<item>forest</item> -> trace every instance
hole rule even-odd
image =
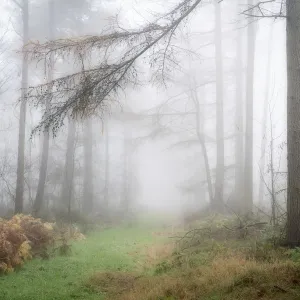
[[[257,299],[300,300],[300,292],[300,0],[6,0],[2,0],[0,26],[0,176],[0,300],[68,300],[72,299],[185,300],[250,300]]]

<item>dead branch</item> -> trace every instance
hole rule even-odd
[[[171,42],[176,31],[183,21],[198,7],[202,0],[183,0],[176,6],[171,11],[141,29],[130,31],[119,28],[107,34],[69,39],[62,39],[43,43],[31,42],[22,49],[31,60],[44,61],[45,69],[49,64],[50,55],[60,56],[64,58],[71,57],[78,63],[84,58],[93,57],[94,53],[101,58],[95,67],[53,80],[49,83],[29,88],[27,99],[36,106],[45,106],[45,98],[49,98],[50,106],[48,113],[43,115],[42,120],[35,131],[43,129],[49,130],[51,128],[55,134],[62,124],[66,116],[70,114],[74,118],[83,118],[93,114],[98,110],[103,111],[110,102],[114,101],[119,91],[130,85],[134,86],[138,84],[139,73],[135,63],[151,49],[150,60],[150,65],[154,71],[154,79],[158,78],[158,72],[163,80],[167,78],[167,73],[176,62]],[[117,52],[122,54],[116,59],[112,56]]]
[[[263,0],[265,1],[260,1],[250,7],[242,12],[242,14],[249,17],[256,18],[286,18],[286,15],[284,11],[285,4],[285,0]],[[267,8],[268,4],[271,4],[279,6],[278,8],[278,12],[275,12]]]

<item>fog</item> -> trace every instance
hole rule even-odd
[[[271,189],[272,177],[276,172],[276,177],[272,192],[276,193],[278,203],[284,207],[286,198],[286,71],[285,24],[283,20],[270,18],[254,19],[241,13],[249,7],[242,1],[235,0],[215,4],[211,1],[204,1],[175,31],[165,53],[168,58],[165,65],[159,58],[155,60],[155,53],[163,53],[165,45],[154,46],[135,62],[139,83],[123,86],[104,99],[103,103],[84,116],[72,120],[69,111],[65,116],[64,121],[54,136],[50,125],[49,151],[47,156],[46,177],[40,197],[39,215],[47,217],[57,210],[78,211],[88,215],[103,215],[103,211],[112,211],[120,217],[152,211],[181,217],[208,208],[216,213],[244,210],[245,160],[245,149],[252,152],[253,183],[249,182],[253,191],[250,201],[254,202],[254,210],[259,209],[268,212],[271,206]],[[43,101],[39,98],[21,97],[21,88],[24,83],[23,39],[24,35],[24,12],[14,0],[1,1],[0,78],[1,143],[0,172],[0,214],[4,216],[15,211],[16,198],[23,198],[23,212],[32,213],[37,201],[38,184],[41,179],[43,144],[46,136],[44,127],[39,131],[32,131],[43,120],[47,99],[46,93]],[[144,0],[119,0],[53,1],[52,24],[49,15],[51,0],[35,1],[28,1],[29,41],[42,44],[52,39],[64,39],[105,34],[117,30],[126,32],[146,26],[178,4],[176,1]],[[53,79],[97,66],[103,56],[95,47],[83,58],[82,64],[71,55],[65,57],[62,52],[52,54],[52,70],[49,61],[33,59],[36,53],[29,57],[28,68],[28,87],[49,83]],[[246,123],[248,93],[253,90],[253,148],[249,149],[247,142]],[[254,82],[251,88],[248,60],[249,25],[254,29]],[[24,170],[20,169],[20,148],[19,129],[25,127]],[[116,62],[124,53],[124,45],[116,45],[107,61]],[[212,205],[206,163],[208,161],[214,201],[222,203],[217,209]],[[216,5],[221,10],[221,37],[215,27]],[[20,123],[20,104],[23,100],[27,103],[25,123]],[[241,137],[242,161],[237,161],[236,150],[239,135]],[[219,161],[217,149],[224,142],[224,167]],[[265,162],[262,166],[261,148],[265,139]],[[220,121],[217,107],[221,102],[224,121]],[[17,195],[17,186],[22,181],[24,191]],[[235,116],[239,100],[241,105],[240,118]],[[222,142],[218,141],[217,126],[221,129]],[[263,181],[263,199],[259,195],[259,187]],[[216,59],[218,45],[221,45],[221,56]],[[68,101],[67,97],[58,100],[54,97],[51,102]],[[237,120],[241,120],[243,129],[239,130]],[[242,180],[242,190],[237,187],[238,180]],[[263,113],[265,104],[267,108],[266,121]],[[207,161],[204,156],[203,143],[207,152]],[[132,47],[133,40],[128,42],[128,48]],[[238,100],[237,89],[242,97]],[[76,130],[71,132],[72,123]],[[238,173],[238,164],[242,172]],[[17,185],[17,173],[20,181]]]

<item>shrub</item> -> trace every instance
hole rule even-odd
[[[60,254],[66,255],[70,253],[71,247],[68,243],[69,240],[82,240],[86,238],[75,225],[68,225],[42,222],[42,220],[28,215],[17,214],[8,220],[0,219],[0,273],[5,273],[13,271],[16,268],[22,266],[25,261],[37,256],[44,258],[49,258],[49,254],[48,251],[50,247],[58,249]],[[57,248],[54,247],[56,244]]]
[[[11,272],[14,268],[22,265],[24,260],[31,258],[30,249],[31,248],[27,239],[20,225],[16,224],[11,224],[7,221],[1,220],[0,223],[0,273],[7,272]]]
[[[287,252],[287,254],[293,262],[299,262],[300,260],[300,248],[298,247],[297,247],[293,249],[289,249]]]
[[[162,261],[161,263],[157,264],[157,266],[155,268],[154,273],[155,275],[159,275],[165,273],[166,273],[171,270],[172,270],[173,267],[171,263],[167,261]]]
[[[31,216],[25,215],[15,215],[7,222],[12,225],[16,224],[20,226],[26,238],[30,243],[32,255],[36,256],[44,253],[51,244],[53,244],[54,240],[53,227],[48,223],[43,223],[40,219],[36,219]]]
[[[35,219],[30,216],[20,215],[16,215],[9,220],[0,219],[0,272],[5,273],[13,271],[16,267],[21,267],[25,261],[30,259],[34,256],[38,255],[45,251],[49,245],[53,242],[53,228],[49,224],[45,224],[39,219]]]
[[[57,223],[59,224],[53,224],[55,238],[55,242],[56,246],[53,251],[57,253],[60,255],[67,255],[71,254],[71,246],[69,243],[70,240],[80,241],[85,239],[85,237],[80,231],[78,227],[74,225],[69,225],[61,223]]]

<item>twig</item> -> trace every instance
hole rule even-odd
[[[288,291],[282,288],[277,285],[274,285],[274,289],[275,288],[284,293],[288,293]]]

